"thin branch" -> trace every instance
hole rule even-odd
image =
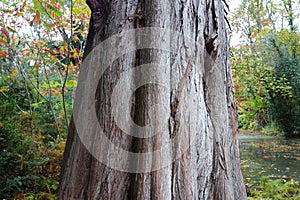
[[[51,95],[52,89],[51,84],[49,78],[47,74],[47,71],[45,65],[43,65],[45,75],[48,86],[49,92],[49,104],[51,112],[54,117],[56,125],[56,128],[58,132],[58,135],[60,135],[59,125],[54,111],[51,101],[52,97],[52,93]]]
[[[62,87],[62,101],[65,118],[66,125],[67,127],[69,123],[68,120],[66,105],[65,94],[66,85],[68,77],[69,71],[69,67],[67,64],[66,69],[66,73],[64,79],[64,81]],[[71,30],[70,41],[69,39],[67,46],[68,44],[67,56],[68,64],[71,64],[70,57],[71,41],[72,43],[73,37],[73,1],[71,0]]]

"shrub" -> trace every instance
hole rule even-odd
[[[255,186],[252,186],[249,196],[249,200],[254,199],[270,199],[279,200],[284,199],[299,200],[300,198],[300,187],[299,182],[293,181],[295,180],[286,181],[282,179],[272,180],[271,180],[266,177],[262,177],[260,180],[259,185]]]

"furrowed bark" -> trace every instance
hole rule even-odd
[[[81,142],[76,131],[73,120],[70,124],[62,171],[62,175],[58,199],[208,199],[246,199],[246,193],[240,168],[237,136],[237,125],[236,108],[233,96],[233,85],[229,60],[229,50],[226,29],[226,23],[222,0],[187,0],[183,1],[163,0],[87,0],[92,11],[92,15],[85,56],[97,45],[111,36],[126,30],[145,27],[158,27],[165,28],[180,32],[185,36],[194,39],[196,46],[182,46],[178,51],[178,55],[193,55],[197,49],[197,58],[184,59],[169,52],[160,51],[153,49],[144,49],[128,53],[115,60],[99,81],[96,97],[99,122],[108,134],[111,141],[129,151],[136,152],[146,152],[159,149],[161,136],[157,135],[153,137],[145,139],[136,138],[125,134],[115,123],[111,117],[111,104],[110,100],[113,89],[123,71],[149,63],[168,63],[172,66],[169,77],[171,92],[165,94],[164,89],[153,85],[146,85],[137,89],[132,98],[131,116],[135,123],[142,126],[149,122],[148,110],[154,103],[162,101],[160,94],[164,94],[170,105],[169,112],[169,138],[175,137],[176,134],[194,131],[196,140],[180,158],[167,167],[153,172],[145,173],[129,173],[117,171],[105,166],[90,155]],[[196,113],[196,127],[192,126],[189,120],[190,116],[185,113],[187,105],[192,105]],[[189,145],[189,137],[182,137],[180,144],[173,146],[170,152],[177,152],[180,145],[185,146]],[[191,66],[189,62],[202,66],[199,73]],[[159,106],[155,112],[160,112]]]

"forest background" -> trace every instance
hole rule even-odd
[[[58,188],[60,168],[67,134],[68,124],[70,120],[77,79],[88,29],[90,12],[84,0],[69,1],[59,0],[16,0],[12,1],[0,0],[0,114],[0,199],[54,199]],[[238,107],[240,132],[256,132],[267,135],[280,135],[291,138],[300,137],[300,41],[299,24],[300,0],[242,0],[228,2],[233,9],[229,9],[225,6],[228,22],[228,34],[231,40],[231,62],[235,87],[235,95]],[[288,189],[299,189],[299,183],[294,183]]]

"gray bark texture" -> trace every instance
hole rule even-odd
[[[126,30],[144,27],[155,27],[166,28],[177,31],[188,37],[193,38],[197,47],[198,62],[203,66],[198,74],[190,66],[187,60],[167,52],[150,49],[143,49],[123,55],[112,64],[101,78],[95,95],[97,100],[96,108],[101,126],[105,129],[107,136],[113,143],[129,151],[138,152],[151,151],[159,146],[159,136],[155,136],[145,139],[141,139],[126,135],[114,122],[110,116],[111,110],[111,104],[110,99],[114,85],[118,80],[121,73],[129,68],[152,62],[162,63],[167,62],[172,66],[169,79],[173,82],[170,93],[166,94],[170,105],[169,112],[169,137],[173,137],[178,132],[188,133],[192,130],[195,134],[195,141],[182,156],[169,166],[153,172],[145,173],[131,173],[118,171],[108,167],[99,162],[89,153],[81,142],[76,130],[73,119],[71,120],[65,152],[58,199],[160,199],[164,200],[173,199],[212,199],[229,200],[236,199],[241,200],[247,198],[240,167],[237,134],[237,121],[236,108],[233,96],[233,85],[229,60],[229,47],[226,30],[226,23],[224,11],[225,3],[219,0],[86,0],[92,12],[89,31],[84,58],[97,45],[111,36]],[[163,89],[150,84],[137,89],[132,98],[132,104],[131,115],[134,122],[142,126],[149,122],[147,111],[152,104],[161,100],[158,94],[163,93]],[[186,105],[194,105],[196,116],[196,123],[192,126],[186,113]],[[183,45],[179,48],[179,54],[184,55],[194,51],[196,47],[187,47]],[[187,144],[189,138],[179,141],[178,146],[173,146],[171,151],[177,151],[180,146]],[[207,65],[205,57],[206,53],[211,59]],[[182,79],[185,79],[185,87],[181,88]]]

